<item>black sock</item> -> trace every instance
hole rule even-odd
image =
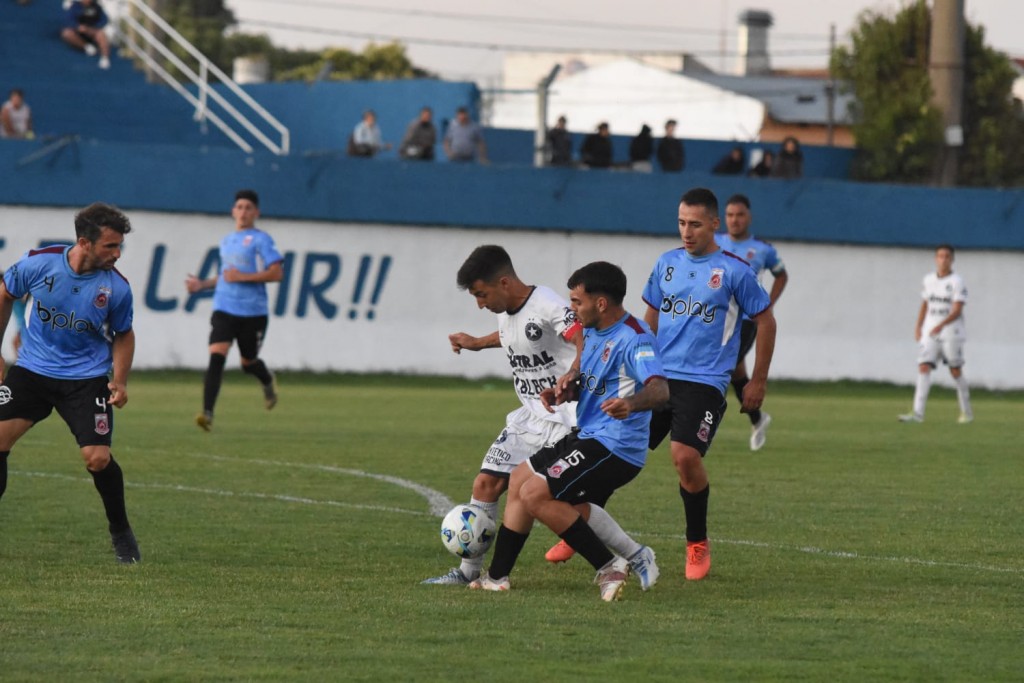
[[[592,529],[583,518],[579,517],[573,524],[559,536],[591,564],[598,571],[615,557],[600,540]]]
[[[113,534],[127,530],[129,526],[125,505],[123,472],[111,454],[108,465],[102,470],[98,472],[89,471],[93,478],[95,486],[102,499],[108,521],[109,531]]]
[[[683,501],[686,520],[686,538],[688,542],[697,542],[705,540],[708,536],[707,531],[707,517],[710,488],[709,484],[702,491],[695,493],[690,493],[680,486],[680,494]]]
[[[243,364],[242,368],[245,373],[255,376],[263,385],[267,385],[271,384],[273,380],[269,371],[261,359],[257,359],[250,364]]]
[[[8,474],[8,467],[7,460],[8,462],[9,451],[0,451],[0,497],[2,497],[6,489]]]
[[[749,378],[745,377],[742,380],[732,379],[731,384],[742,406],[743,394],[743,389],[749,381]],[[761,414],[760,410],[755,410],[747,413],[752,425],[754,425],[761,420]]]
[[[498,529],[491,565],[488,570],[489,576],[494,579],[501,579],[509,575],[529,535],[518,533],[502,525]]]
[[[211,353],[207,370],[204,379],[204,385],[203,408],[205,413],[213,414],[214,408],[219,392],[221,386],[223,373],[226,361],[226,355],[217,353]]]

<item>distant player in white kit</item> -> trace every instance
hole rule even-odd
[[[565,299],[547,287],[527,285],[517,276],[510,257],[504,248],[494,245],[476,247],[457,273],[457,286],[475,297],[478,306],[497,314],[497,330],[479,338],[460,331],[448,336],[454,353],[492,348],[503,348],[511,366],[513,383],[522,406],[508,415],[506,425],[488,450],[473,485],[471,504],[479,506],[497,521],[498,500],[508,487],[511,472],[536,452],[559,441],[576,427],[576,403],[563,403],[552,413],[545,408],[540,399],[541,391],[577,380],[579,376],[579,356],[583,341],[582,328]],[[444,575],[424,580],[426,584],[466,585],[480,576],[483,557],[462,560],[461,566]]]
[[[951,245],[943,244],[936,247],[936,272],[927,274],[923,279],[922,299],[915,330],[915,338],[919,343],[918,365],[919,371],[914,395],[912,412],[898,417],[901,422],[923,423],[926,404],[931,385],[931,373],[937,366],[940,359],[948,365],[955,383],[960,410],[958,423],[965,424],[973,421],[968,384],[962,373],[966,335],[963,311],[967,298],[967,290],[961,277],[952,271],[955,251]]]

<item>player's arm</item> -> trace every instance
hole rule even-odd
[[[135,335],[132,328],[124,332],[115,333],[112,344],[113,370],[112,377],[108,385],[111,392],[110,403],[116,407],[121,408],[126,404],[128,399],[127,390],[127,383],[133,361],[135,349]]]
[[[244,273],[232,267],[224,270],[223,275],[226,282],[262,283],[275,282],[280,282],[283,278],[283,270],[282,263],[279,261],[269,265],[265,269],[251,273]]]
[[[933,336],[937,336],[942,330],[946,326],[961,317],[963,311],[964,303],[963,301],[954,301],[949,315],[941,321],[931,330],[930,335]]]
[[[788,282],[788,272],[784,270],[775,275],[769,296],[771,301],[771,305],[774,305],[780,297]]]
[[[647,303],[647,309],[644,315],[644,320],[650,328],[653,334],[657,336],[659,315],[659,311]]]
[[[915,327],[915,340],[920,342],[922,335],[923,324],[927,313],[928,307],[927,301],[922,300],[919,310]]]
[[[194,274],[189,274],[187,277],[185,282],[187,291],[191,294],[194,294],[205,290],[215,288],[217,281],[216,277],[199,280]]]
[[[1,346],[12,314],[15,298],[8,292],[5,282],[0,277],[0,346]],[[1,355],[0,357],[0,381],[2,381],[5,375],[5,364]]]
[[[572,395],[576,388],[581,372],[581,358],[584,347],[584,334],[582,326],[575,322],[573,336],[567,341],[575,345],[576,355],[568,371],[558,379],[553,390],[554,403],[558,404],[575,399]],[[542,403],[552,412],[547,403],[542,398]]]
[[[669,390],[667,380],[659,376],[654,376],[649,379],[641,391],[629,397],[608,399],[601,404],[601,410],[611,417],[621,420],[626,418],[632,413],[651,410],[663,404],[669,400]]]
[[[453,352],[458,354],[463,350],[477,351],[488,348],[500,348],[501,344],[498,330],[483,337],[477,337],[461,332],[449,335],[449,339]]]
[[[752,319],[757,325],[757,336],[755,344],[756,356],[750,380],[744,388],[741,412],[749,412],[760,408],[765,397],[767,380],[770,364],[773,356],[777,329],[772,307],[770,306]]]

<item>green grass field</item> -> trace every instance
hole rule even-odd
[[[926,424],[898,425],[895,415],[908,409],[912,390],[874,385],[776,383],[769,387],[768,409],[775,419],[764,451],[748,451],[749,422],[732,407],[706,461],[711,477],[712,574],[703,582],[683,581],[682,507],[666,446],[652,454],[645,472],[613,498],[608,508],[628,530],[657,551],[663,577],[647,594],[631,579],[620,603],[602,604],[585,561],[549,567],[541,557],[555,537],[544,528],[535,529],[505,595],[418,583],[457,564],[441,547],[429,491],[463,502],[487,446],[517,403],[508,383],[386,377],[281,376],[281,405],[267,414],[255,381],[229,373],[213,433],[203,433],[191,423],[202,392],[199,373],[153,373],[134,376],[129,406],[117,414],[114,452],[126,473],[129,511],[144,557],[137,567],[114,564],[99,500],[65,425],[55,415],[29,432],[11,454],[9,489],[0,504],[0,681],[296,681],[588,681],[595,680],[1024,681],[1024,419],[1024,395],[974,392],[976,423],[960,427],[952,392],[934,389]]]

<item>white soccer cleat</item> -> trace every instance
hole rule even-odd
[[[626,559],[617,556],[597,573],[593,582],[599,585],[601,599],[606,602],[610,602],[619,600],[628,576],[630,564]]]
[[[758,451],[765,445],[767,428],[771,424],[772,420],[771,416],[765,412],[762,412],[761,418],[757,423],[752,426],[752,433],[750,439],[750,449],[753,451]]]
[[[97,47],[91,43],[86,43],[84,47],[83,46],[83,51],[86,55],[91,57],[97,55]]]
[[[510,584],[508,576],[496,580],[491,578],[488,573],[483,573],[480,577],[470,582],[467,586],[472,590],[483,590],[497,592],[504,592],[510,590]]]
[[[913,413],[903,414],[898,416],[899,422],[906,423],[923,423],[924,417],[917,414],[912,412]]]
[[[649,546],[642,546],[640,550],[629,559],[629,566],[631,571],[638,577],[643,591],[647,591],[654,586],[660,575],[660,571],[657,564],[654,551]]]
[[[421,584],[438,585],[458,585],[465,586],[470,584],[472,579],[463,574],[460,568],[457,567],[452,569],[447,573],[443,575],[426,579],[421,582]]]
[[[103,70],[106,70],[110,68],[110,62],[109,58],[105,56],[101,56],[98,62],[98,67]]]
[[[974,419],[973,414],[961,413],[958,418],[957,422],[960,424],[967,424],[972,423]]]

